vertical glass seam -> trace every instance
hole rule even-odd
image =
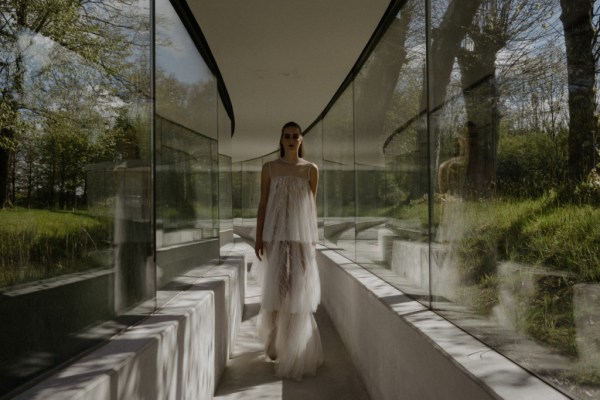
[[[151,110],[150,139],[151,156],[150,162],[151,170],[150,175],[152,192],[151,199],[151,241],[153,266],[152,270],[154,283],[154,308],[157,309],[157,298],[156,294],[158,285],[157,260],[156,249],[157,249],[156,236],[156,94],[155,71],[156,58],[155,43],[156,28],[155,7],[155,0],[150,0],[150,59],[150,106]]]
[[[354,244],[353,248],[354,252],[354,262],[357,262],[357,238],[358,230],[357,232],[358,212],[358,179],[356,159],[356,115],[357,115],[355,107],[356,107],[356,95],[354,86],[357,75],[353,72],[351,74],[351,82],[349,86],[352,90],[352,115],[353,155],[353,162],[354,184]]]
[[[432,85],[431,84],[431,47],[430,43],[431,21],[431,0],[425,0],[425,43],[426,49],[425,54],[426,76],[425,75],[426,83],[427,108],[426,113],[427,147],[427,174],[428,216],[428,269],[428,305],[429,309],[433,309],[432,276],[432,238],[433,216],[433,187],[432,170],[431,166],[432,158],[431,150],[432,146],[431,113],[431,101],[432,97],[431,92]]]

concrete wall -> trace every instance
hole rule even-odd
[[[533,400],[568,399],[564,395],[475,339],[371,273],[331,250],[321,248],[317,253],[322,289],[322,301],[365,384],[373,400],[395,400],[399,398],[424,400],[453,399],[524,399]]]
[[[91,325],[114,317],[114,270],[91,270],[23,284],[0,290],[0,314],[1,318],[0,337],[0,353],[7,364],[2,366],[11,368],[11,372],[15,372],[19,367],[8,366],[13,363],[24,365],[22,351],[25,347],[32,354],[41,354],[53,352],[64,358],[71,357],[78,349],[70,348],[71,354],[64,351],[57,353],[56,349],[64,348],[64,338],[74,332],[80,332]],[[52,334],[39,335],[40,332],[52,332]],[[49,303],[53,307],[46,307]]]
[[[222,246],[226,244],[233,243],[234,239],[234,234],[233,229],[229,229],[225,230],[221,230],[220,233],[220,245]]]
[[[202,265],[207,269],[219,261],[219,250],[220,244],[218,239],[212,239],[199,242],[190,243],[159,249],[156,252],[156,262],[158,269],[157,275],[158,281],[156,286],[160,288],[169,283],[176,277],[193,268],[196,268]]]
[[[132,327],[103,346],[61,370],[20,395],[15,399],[54,399],[119,400],[211,399],[219,378],[223,372],[228,358],[231,341],[235,339],[242,315],[243,297],[240,302],[240,283],[245,281],[246,269],[243,260],[231,259],[207,273],[204,268],[189,271],[176,279],[189,284],[188,289],[175,294],[158,291],[157,298],[170,298],[162,308],[139,324]]]

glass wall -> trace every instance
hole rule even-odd
[[[178,275],[193,267],[219,258],[219,246],[203,246],[210,241],[218,243],[220,237],[219,218],[219,180],[227,185],[227,169],[219,174],[219,163],[227,167],[227,155],[219,155],[219,139],[226,137],[220,148],[227,153],[227,145],[231,132],[231,126],[218,93],[217,80],[207,65],[186,28],[169,2],[156,2],[156,66],[155,70],[156,108],[156,238],[159,286],[165,285]],[[181,255],[185,252],[193,255],[182,260]],[[227,214],[226,201],[223,205],[223,215]],[[229,130],[229,138],[223,132]]]
[[[236,220],[236,225],[253,228],[256,224],[256,218],[258,207],[260,201],[261,175],[262,167],[266,162],[274,160],[279,157],[279,152],[276,151],[261,157],[236,163],[238,168],[237,173],[239,177],[239,181],[235,187],[237,193],[233,197],[239,199],[238,208],[234,213],[240,218]],[[253,236],[254,232],[251,230],[246,230],[244,234]]]
[[[219,96],[218,121],[218,170],[219,176],[218,180],[219,208],[219,227],[221,242],[221,246],[231,242],[233,239],[233,215],[232,192],[232,168],[231,145],[232,126],[231,121]]]
[[[400,11],[390,20],[368,56],[352,74],[352,79],[305,135],[307,159],[320,165],[322,189],[318,202],[323,234],[322,243],[376,274],[575,399],[600,398],[600,184],[598,162],[597,34],[593,2],[483,1],[464,2],[459,8],[451,1],[410,1],[397,3]],[[244,182],[244,199],[256,198],[258,185]],[[246,163],[254,173],[260,171],[260,161]],[[255,213],[255,203],[248,209]]]
[[[218,120],[217,115],[218,99],[216,79],[209,70],[172,6],[167,2],[158,2],[156,8],[157,30],[156,61],[156,110],[157,114],[156,131],[157,168],[156,172],[157,232],[157,249],[218,237],[218,182],[214,175],[218,172],[217,129]]]
[[[0,44],[0,312],[2,319],[0,334],[0,397],[98,343],[125,326],[121,316],[128,314],[128,324],[154,310],[154,295],[151,168],[152,142],[150,1],[145,0],[117,2],[65,2],[58,13],[53,2],[3,2],[1,7]]]
[[[600,206],[598,172],[596,72],[598,68],[594,55],[595,30],[592,19],[592,2],[485,2],[459,16],[432,1],[430,32],[430,140],[433,207],[429,271],[435,309],[523,366],[538,373],[576,398],[600,397],[600,330],[595,322],[600,314]]]
[[[189,34],[168,1],[115,0],[108,2],[63,2],[59,11],[54,2],[4,1],[1,6],[0,45],[0,310],[0,398],[12,396],[46,374],[95,347],[157,309],[156,289],[177,275],[155,264],[166,251],[174,260],[178,247],[214,242],[216,246],[202,247],[204,259],[218,259],[220,221],[231,230],[232,221],[230,149],[232,115],[221,97],[224,93],[199,50],[198,39]]]
[[[316,164],[319,170],[319,180],[316,198],[318,226],[319,236],[320,240],[324,240],[324,201],[325,197],[324,192],[324,176],[323,153],[323,143],[322,122],[319,122],[310,129],[310,134],[305,133],[303,138],[304,158]]]
[[[351,85],[343,93],[323,120],[322,124],[323,146],[323,168],[321,172],[321,178],[324,183],[324,239],[328,246],[339,248],[340,252],[353,260],[355,253],[354,239],[355,235],[356,210],[355,191],[354,162],[355,157],[353,115],[353,86]]]
[[[232,162],[232,201],[233,221],[234,227],[243,226],[242,207],[243,190],[242,179],[242,162]]]
[[[242,225],[247,226],[256,226],[256,215],[260,198],[261,174],[263,162],[262,157],[250,160],[244,161],[241,164],[241,178],[242,190],[241,209]]]

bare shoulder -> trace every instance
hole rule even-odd
[[[311,171],[313,170],[318,171],[318,166],[314,163],[311,162],[304,159],[300,159],[302,160],[302,165],[307,166],[305,167],[311,170]]]
[[[314,163],[309,162],[308,165],[309,172],[311,177],[311,179],[318,179],[319,174],[319,170],[317,165]]]
[[[267,177],[270,176],[271,165],[272,161],[268,161],[262,165],[262,169],[261,172],[263,177]]]

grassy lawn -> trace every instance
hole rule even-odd
[[[88,252],[106,247],[110,238],[110,224],[88,215],[77,213],[42,210],[33,210],[18,208],[0,209],[0,287],[6,286],[25,281],[44,278],[64,273],[85,269],[91,266],[85,258]]]
[[[454,211],[458,213],[451,217],[460,220],[463,227],[462,235],[454,244],[461,279],[460,296],[462,302],[472,310],[487,316],[498,303],[500,295],[500,285],[510,283],[499,274],[498,267],[501,263],[510,261],[534,270],[547,271],[547,274],[534,275],[535,292],[521,301],[523,313],[519,328],[537,341],[547,344],[564,355],[577,356],[573,293],[575,285],[582,283],[600,283],[600,208],[592,206],[560,203],[552,196],[531,200],[518,200],[504,199],[476,202],[462,202]],[[423,227],[427,227],[427,204],[416,203],[396,210],[395,218],[420,220]],[[434,217],[436,225],[439,218],[440,203],[436,202]],[[520,280],[515,287],[523,285]]]
[[[458,250],[464,272],[476,281],[489,272],[489,256],[493,253],[493,262],[507,260],[569,272],[577,275],[580,282],[600,282],[600,208],[589,205],[560,204],[552,196],[531,200],[500,200],[473,202],[463,202],[460,215],[455,216],[463,220],[464,228],[464,235],[458,243]],[[392,212],[397,219],[420,220],[422,227],[427,228],[428,214],[426,201],[398,208]],[[439,224],[441,204],[436,202],[433,215],[435,225]]]
[[[467,207],[465,235],[461,242],[460,249],[461,257],[466,267],[473,269],[486,269],[484,253],[495,253],[497,260],[509,260],[575,274],[580,282],[600,282],[600,209],[589,205],[557,204],[551,197],[542,199],[522,201],[500,201],[489,203],[477,203]]]

